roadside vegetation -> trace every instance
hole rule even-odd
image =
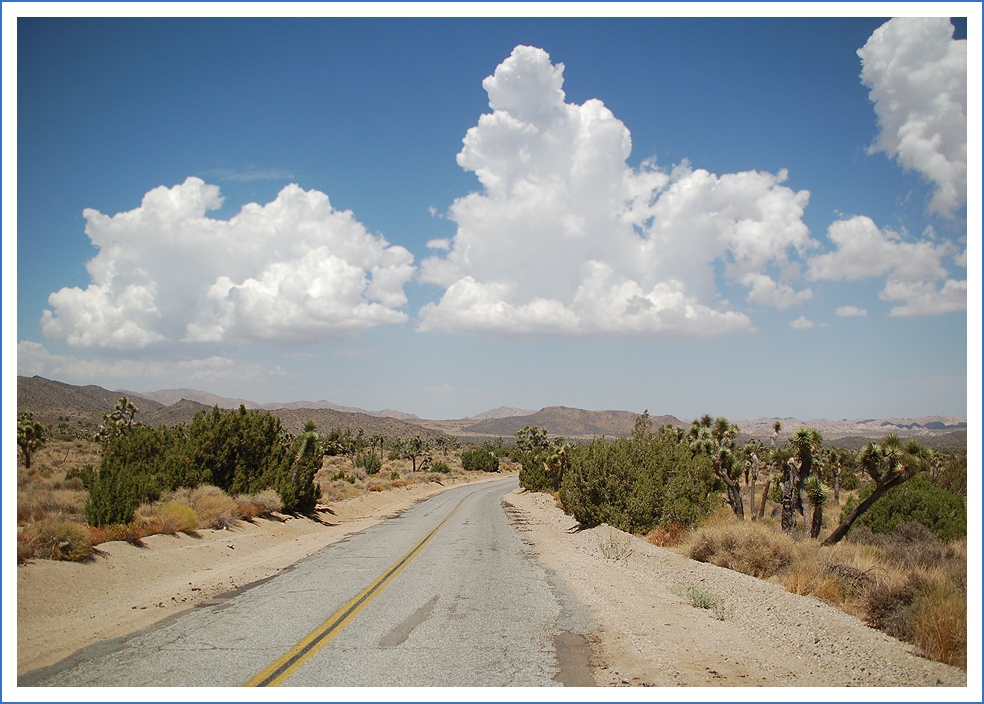
[[[506,456],[501,461],[495,453],[501,448],[490,443],[473,449],[484,457],[479,467],[464,467],[462,445],[449,435],[430,441],[418,437],[394,438],[366,434],[362,429],[335,428],[323,435],[310,420],[298,436],[284,431],[277,416],[261,411],[212,409],[198,413],[189,424],[153,427],[139,424],[139,410],[125,396],[103,416],[103,423],[92,437],[56,435],[25,412],[18,419],[17,515],[17,562],[39,559],[79,561],[90,559],[100,543],[121,540],[137,544],[150,535],[184,533],[194,535],[197,530],[226,528],[261,518],[284,520],[288,514],[315,515],[319,506],[375,492],[396,490],[419,483],[443,482],[456,476],[518,468]]]
[[[647,412],[639,417],[632,437],[570,442],[531,425],[518,432],[514,441],[465,446],[451,436],[388,438],[348,427],[321,432],[311,421],[295,436],[283,429],[277,416],[261,411],[211,409],[176,427],[140,425],[138,409],[124,396],[105,416],[95,437],[56,436],[26,413],[18,416],[17,517],[17,562],[34,559],[87,560],[103,542],[123,540],[138,544],[146,536],[225,528],[262,518],[284,519],[286,514],[312,515],[321,506],[363,495],[478,473],[518,470],[523,488],[549,493],[584,529],[606,524],[695,559],[769,580],[794,593],[819,598],[920,649],[929,658],[967,669],[967,453],[930,451],[918,443],[889,435],[856,451],[827,446],[816,429],[798,428],[781,443],[779,420],[769,441],[738,443],[740,429],[724,418],[699,417],[689,427],[653,426]],[[630,560],[632,547],[612,536],[600,547],[609,560]],[[706,594],[688,596],[704,608],[714,608]]]
[[[740,429],[724,418],[700,417],[687,428],[664,426],[652,430],[647,412],[638,418],[633,438],[598,439],[575,445],[530,426],[516,434],[521,484],[529,490],[547,492],[585,529],[605,523],[687,556],[779,584],[791,592],[820,598],[898,639],[915,644],[928,658],[967,669],[967,553],[966,452],[931,452],[917,442],[891,435],[853,451],[825,446],[818,430],[800,427],[780,443],[781,422],[776,421],[770,441],[738,443]]]

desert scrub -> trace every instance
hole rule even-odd
[[[356,455],[354,462],[355,467],[363,469],[367,475],[373,475],[379,473],[382,468],[382,461],[379,456],[375,451],[365,451]]]
[[[442,474],[450,474],[452,470],[450,466],[446,462],[439,460],[432,464],[431,469],[432,472]]]
[[[171,535],[181,532],[192,531],[198,527],[198,517],[194,509],[190,506],[182,503],[172,502],[167,502],[153,506],[149,522],[156,527],[155,533],[159,533]]]
[[[716,565],[761,578],[768,578],[778,574],[794,561],[796,553],[796,545],[792,538],[779,532],[775,528],[759,522],[735,522],[725,524],[705,526],[697,531],[690,542],[688,553],[691,559]]]
[[[266,489],[254,494],[240,495],[233,497],[237,505],[237,513],[238,517],[248,521],[258,517],[266,516],[282,511],[282,503],[279,495],[274,489]]]
[[[909,613],[914,643],[931,659],[967,670],[967,593],[954,586],[950,581],[943,579],[930,581],[919,588]]]
[[[68,521],[44,520],[26,527],[18,536],[18,560],[27,559],[31,557],[55,560],[79,561],[90,557],[93,551],[93,544],[87,529],[82,525]]]
[[[695,585],[688,588],[684,594],[689,603],[696,608],[705,609],[711,611],[718,620],[725,620],[725,612],[723,601],[718,597],[703,587]]]
[[[47,518],[69,520],[75,520],[80,523],[84,521],[84,509],[87,492],[70,489],[53,489],[49,485],[38,483],[32,483],[17,491],[17,517],[19,523],[42,521]]]
[[[631,537],[623,533],[613,529],[608,529],[598,538],[598,546],[603,556],[608,560],[626,560],[633,554],[634,550]]]
[[[204,528],[220,529],[230,527],[237,523],[237,502],[217,487],[205,485],[190,492],[190,503],[198,517],[199,525]]]

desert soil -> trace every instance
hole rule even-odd
[[[793,595],[777,586],[728,570],[696,562],[606,526],[582,531],[546,495],[510,491],[503,501],[532,553],[563,580],[590,611],[598,629],[590,636],[592,675],[598,686],[795,686],[818,687],[870,686],[967,687],[966,672],[921,658],[912,648],[815,599]],[[137,631],[220,594],[271,576],[319,550],[456,484],[449,481],[374,493],[331,505],[323,523],[301,518],[263,519],[228,530],[201,530],[197,535],[151,536],[142,548],[119,542],[101,544],[96,559],[84,564],[39,560],[17,567],[17,675],[59,662],[82,647]],[[716,609],[692,607],[686,591],[694,586],[718,600]]]

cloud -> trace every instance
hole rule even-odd
[[[708,336],[755,329],[747,313],[736,311],[720,291],[723,282],[747,287],[749,303],[783,308],[810,299],[811,291],[797,291],[785,275],[800,271],[789,263],[815,246],[802,219],[810,194],[783,186],[788,174],[751,171],[719,176],[684,163],[666,172],[650,161],[635,169],[626,164],[631,152],[630,132],[599,99],[579,105],[565,102],[562,64],[553,64],[544,50],[520,45],[483,83],[491,108],[465,136],[457,164],[476,175],[483,189],[455,200],[447,215],[458,226],[446,255],[434,255],[421,262],[419,279],[445,289],[439,301],[425,305],[419,313],[419,329],[514,335]]]
[[[944,258],[957,258],[954,244],[946,240],[938,244],[928,240],[904,241],[901,236],[890,229],[882,230],[867,216],[856,216],[830,224],[827,237],[835,246],[834,251],[814,256],[809,262],[807,278],[811,280],[855,280],[886,275],[886,284],[879,297],[887,301],[904,301],[903,305],[892,309],[889,315],[905,317],[942,314],[966,309],[966,280],[953,279],[942,263]]]
[[[795,329],[812,329],[816,325],[804,316],[801,316],[795,320],[791,321],[789,325]]]
[[[149,390],[149,385],[184,385],[188,380],[199,382],[234,381],[284,377],[288,373],[278,365],[270,367],[217,355],[204,358],[175,361],[122,359],[110,361],[53,354],[42,344],[30,341],[19,341],[17,347],[17,374],[21,376],[40,376],[59,379],[67,383],[84,384],[99,383],[109,388],[129,387],[138,390]]]
[[[841,317],[864,317],[868,315],[867,310],[851,305],[838,307],[835,311],[835,315]]]
[[[747,298],[748,302],[773,306],[779,309],[784,309],[813,298],[813,293],[809,288],[798,292],[788,285],[779,283],[766,274],[758,273],[751,273],[742,278],[742,283],[750,288]]]
[[[862,62],[862,81],[869,89],[881,129],[871,151],[882,151],[908,169],[916,170],[936,186],[928,209],[951,219],[967,202],[967,40],[953,40],[953,27],[948,18],[895,18],[879,27],[858,52]]]
[[[192,176],[181,185],[149,191],[138,208],[111,216],[85,209],[86,232],[99,253],[86,265],[92,281],[87,288],[64,288],[48,296],[50,309],[43,311],[41,326],[46,337],[79,348],[138,350],[167,343],[260,342],[281,345],[301,344],[347,336],[379,325],[404,323],[408,316],[399,309],[408,302],[402,288],[414,275],[413,258],[405,248],[389,245],[382,237],[370,235],[349,211],[334,211],[326,194],[289,184],[268,205],[248,204],[229,220],[210,219],[206,213],[222,206],[219,188]]]

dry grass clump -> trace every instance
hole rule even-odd
[[[70,521],[46,519],[29,525],[18,533],[18,563],[33,558],[74,561],[79,561],[90,557],[93,551],[93,543],[90,535],[84,526]]]
[[[677,523],[671,523],[665,526],[658,526],[649,531],[644,537],[650,543],[658,547],[662,547],[667,548],[679,546],[687,536],[687,530],[681,525]]]
[[[205,528],[220,529],[234,526],[238,522],[237,507],[237,502],[216,486],[203,485],[190,492],[190,503],[198,517],[199,526]]]
[[[920,589],[910,609],[910,620],[913,633],[913,640],[929,658],[967,670],[967,593],[955,587],[951,582],[945,581],[931,581]]]
[[[192,531],[198,527],[198,516],[194,509],[186,504],[169,501],[154,506],[151,515],[151,521],[156,528],[155,533],[171,535],[181,532]]]
[[[85,503],[87,492],[70,489],[54,489],[50,485],[39,483],[32,483],[17,491],[17,517],[19,523],[34,522],[42,521],[49,517],[59,517],[64,519],[75,518],[83,520]]]
[[[278,493],[272,489],[266,489],[254,494],[233,496],[237,506],[237,514],[242,520],[251,521],[255,518],[269,515],[282,511],[282,501]]]
[[[779,573],[794,561],[796,550],[796,544],[793,539],[760,522],[728,522],[710,523],[696,532],[691,539],[687,553],[694,560],[706,562],[761,578],[769,578]]]

